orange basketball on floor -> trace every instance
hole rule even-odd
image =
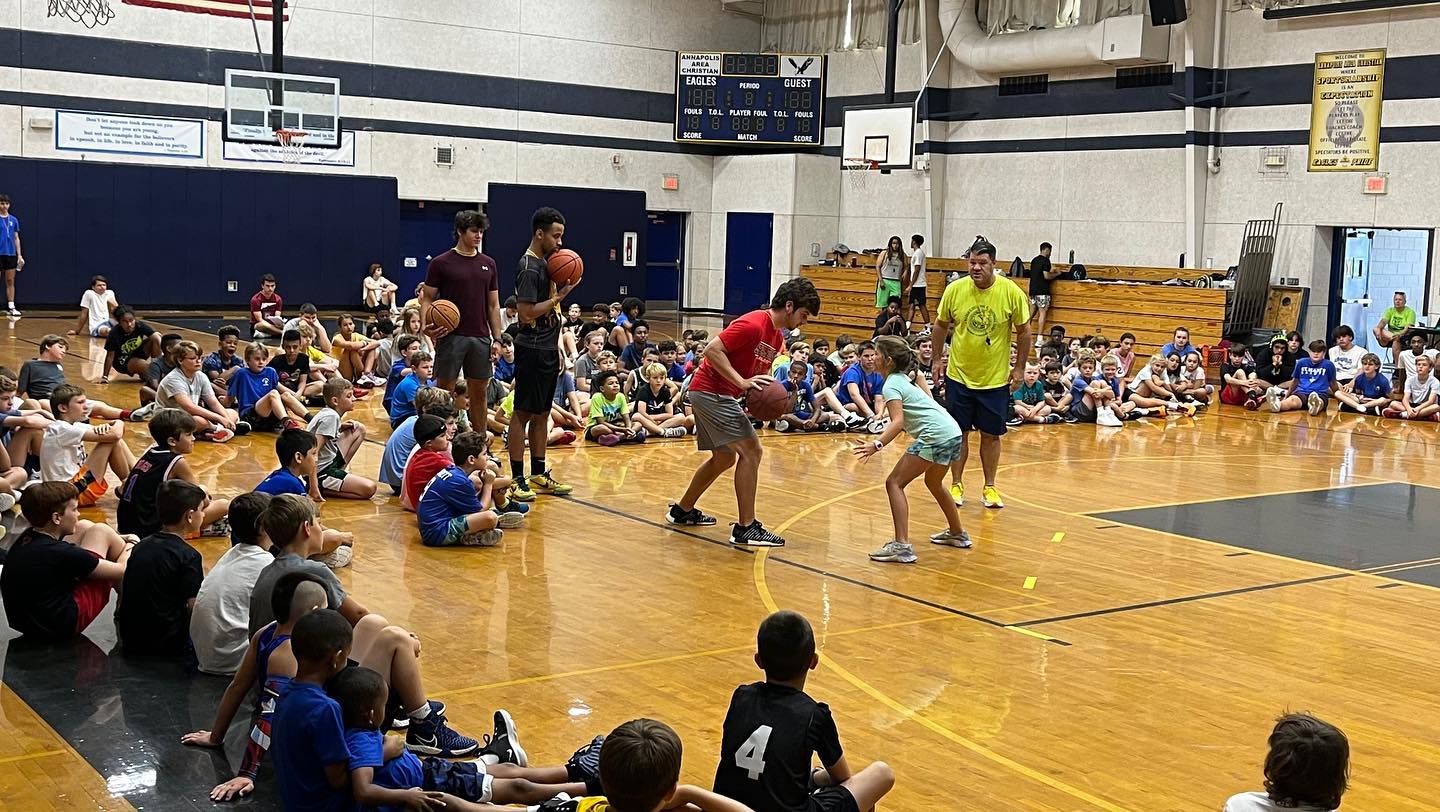
[[[432,303],[428,318],[429,322],[440,326],[447,332],[452,331],[458,327],[461,318],[459,308],[450,300],[441,299]]]
[[[776,420],[784,415],[790,398],[790,393],[780,382],[776,381],[759,390],[751,389],[746,398],[746,408],[752,418],[762,421]]]
[[[579,282],[583,274],[583,261],[577,253],[570,249],[559,249],[549,257],[547,263],[549,277],[555,285],[562,287],[573,285]]]

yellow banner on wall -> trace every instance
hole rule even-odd
[[[1315,59],[1308,169],[1313,172],[1336,171],[1377,171],[1379,158],[1385,55],[1385,49],[1318,53]]]

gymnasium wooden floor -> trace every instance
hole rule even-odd
[[[871,564],[865,556],[891,533],[882,481],[899,450],[862,467],[852,459],[844,436],[767,436],[759,515],[791,541],[785,549],[760,554],[730,549],[722,526],[689,533],[664,526],[661,515],[700,458],[688,441],[655,441],[643,447],[551,450],[554,468],[577,488],[573,499],[542,499],[525,530],[508,532],[503,547],[487,550],[427,550],[393,499],[323,505],[323,521],[357,534],[357,556],[340,580],[365,605],[420,634],[428,691],[446,702],[457,729],[479,736],[497,706],[513,711],[533,763],[557,763],[594,734],[641,714],[668,720],[686,741],[685,780],[708,786],[717,761],[720,727],[732,688],[760,677],[751,660],[756,623],[777,606],[799,610],[813,622],[824,655],[808,689],[833,709],[852,765],[882,759],[894,765],[900,783],[883,807],[898,810],[1214,810],[1233,792],[1260,788],[1266,736],[1276,714],[1307,709],[1342,727],[1351,740],[1353,784],[1345,809],[1433,809],[1439,753],[1440,646],[1432,620],[1440,605],[1440,543],[1429,521],[1439,479],[1440,427],[1345,416],[1267,415],[1225,408],[1194,419],[1136,422],[1104,435],[1087,426],[1023,427],[1006,437],[1000,485],[1009,506],[999,512],[978,506],[978,459],[962,516],[977,543],[970,551],[920,545],[918,566]],[[27,705],[14,691],[19,669],[13,644],[0,697],[0,806],[17,809],[207,808],[203,793],[226,766],[174,743],[181,731],[209,726],[214,679],[205,697],[160,697],[166,718],[145,717],[158,698],[134,690],[106,691],[96,664],[72,665],[73,695],[103,693],[80,713]],[[246,491],[275,465],[270,437],[264,435],[198,448],[191,462],[213,493]],[[0,361],[16,369],[43,333],[66,329],[61,319],[26,318],[0,327]],[[1348,567],[1306,560],[1326,528],[1361,551],[1338,555]],[[1207,515],[1195,537],[1165,530],[1169,506],[1190,504]],[[1409,497],[1355,507],[1348,497],[1389,483],[1416,483]],[[80,338],[66,367],[72,381],[96,377],[100,358]],[[1388,559],[1380,522],[1408,523],[1407,560]],[[940,527],[939,515],[918,487],[911,491],[916,536]],[[734,516],[728,477],[701,505],[726,521]],[[89,387],[91,397],[133,405],[136,383]],[[371,443],[351,468],[369,474],[377,468],[380,445]],[[377,394],[358,409],[383,442]],[[114,639],[103,617],[89,633],[107,651]],[[1158,507],[1133,522],[1100,513]],[[199,546],[211,564],[227,542],[206,539]],[[139,451],[149,438],[138,425],[126,439]],[[263,785],[255,806],[277,808]],[[1264,521],[1269,537],[1245,543]]]

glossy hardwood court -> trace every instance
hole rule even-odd
[[[577,487],[573,499],[541,499],[528,524],[495,549],[427,550],[394,499],[323,505],[324,522],[356,533],[358,554],[339,578],[362,604],[421,635],[426,682],[462,733],[483,734],[495,707],[512,710],[533,763],[561,762],[578,744],[626,719],[649,714],[674,724],[686,743],[684,779],[708,786],[716,765],[721,722],[733,687],[760,678],[750,659],[757,622],[777,606],[799,610],[813,622],[824,655],[808,689],[833,709],[852,765],[882,759],[894,765],[900,783],[882,807],[897,810],[1210,810],[1236,791],[1260,789],[1265,740],[1275,715],[1307,708],[1341,727],[1351,740],[1353,782],[1345,809],[1431,810],[1440,754],[1436,739],[1440,644],[1430,620],[1440,608],[1440,548],[1435,530],[1440,427],[1350,416],[1250,413],[1226,407],[1192,419],[1141,421],[1104,433],[1091,426],[1025,426],[1006,437],[999,484],[1008,505],[1001,511],[980,507],[978,459],[962,516],[977,544],[969,551],[918,544],[918,565],[871,564],[865,556],[891,534],[882,481],[899,450],[861,466],[840,435],[769,435],[762,470],[760,517],[790,539],[785,549],[755,554],[723,543],[733,506],[728,477],[702,503],[723,525],[693,532],[666,527],[662,514],[700,459],[689,440],[651,442],[642,447],[558,449],[548,453],[559,476]],[[137,687],[107,689],[105,659],[114,635],[103,617],[56,707],[30,707],[13,691],[25,667],[10,643],[0,700],[0,805],[12,808],[209,808],[203,794],[239,757],[233,741],[227,763],[176,744],[180,732],[207,726],[223,679],[158,698]],[[269,435],[198,447],[191,463],[215,494],[245,491],[275,465]],[[0,328],[0,362],[17,369],[43,333],[65,330],[64,321],[28,317]],[[385,434],[378,393],[358,406],[373,438],[351,469],[373,476]],[[95,378],[104,353],[78,338],[66,367],[72,381]],[[915,538],[940,527],[939,513],[918,486],[911,493]],[[131,406],[137,384],[90,385],[90,396]],[[225,540],[199,542],[208,564],[224,552]],[[263,784],[252,806],[279,808],[272,789]],[[139,451],[149,438],[137,424],[126,438]],[[114,513],[113,494],[91,513]]]

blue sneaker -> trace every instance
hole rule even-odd
[[[527,514],[530,510],[530,506],[511,497],[503,506],[497,505],[495,509],[497,513],[517,513],[522,515]]]
[[[433,711],[424,720],[412,720],[406,735],[406,746],[412,751],[420,754],[448,758],[465,758],[470,756],[479,748],[479,743],[474,739],[461,735],[449,727],[444,716]]]

